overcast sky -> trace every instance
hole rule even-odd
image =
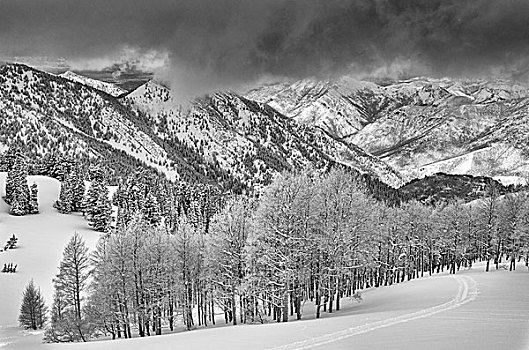
[[[147,0],[143,1],[119,0],[0,0],[0,57],[6,60],[18,56],[47,56],[51,58],[63,57],[75,68],[102,68],[113,63],[133,61],[142,69],[153,70],[164,79],[170,80],[181,89],[192,93],[224,87],[235,87],[270,77],[304,78],[314,76],[324,78],[342,75],[408,76],[421,75],[457,77],[462,76],[487,77],[525,73],[529,58],[529,0],[519,0],[258,0]]]

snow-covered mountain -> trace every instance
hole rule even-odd
[[[380,158],[410,179],[439,172],[495,176],[511,176],[529,172],[529,156],[526,139],[528,122],[529,90],[525,85],[504,81],[455,81],[448,79],[419,78],[388,83],[382,85],[342,78],[334,82],[322,82],[308,80],[286,83],[269,84],[250,91],[244,96],[267,103],[301,124],[321,127],[335,137],[356,145],[365,151]]]
[[[98,82],[85,79],[80,83],[17,64],[3,66],[0,70],[0,126],[6,131],[0,135],[0,148],[25,143],[34,154],[45,154],[53,149],[85,159],[94,156],[109,159],[124,158],[129,166],[132,161],[145,164],[166,174],[169,178],[208,179],[214,182],[238,183],[247,188],[260,188],[281,171],[299,169],[309,166],[321,168],[339,164],[376,178],[393,187],[399,187],[409,180],[438,172],[506,177],[523,176],[529,169],[529,149],[525,141],[528,133],[529,88],[508,82],[464,81],[420,78],[383,84],[344,78],[331,82],[308,80],[263,85],[243,95],[232,92],[220,92],[192,101],[186,110],[173,99],[170,88],[151,80],[131,92],[117,98],[96,88]]]
[[[176,164],[186,164],[175,149],[166,146],[136,114],[111,96],[89,86],[72,82],[66,79],[39,71],[23,65],[11,64],[0,67],[0,143],[4,148],[15,145],[21,146],[30,154],[41,156],[55,152],[63,153],[81,160],[96,157],[115,165],[117,171],[126,172],[126,168],[135,167],[142,163],[163,172],[170,178],[180,178],[179,170],[184,170],[184,166],[177,169]]]
[[[59,75],[68,80],[82,84],[96,89],[104,92],[112,96],[117,97],[122,95],[126,93],[127,91],[114,84],[94,79],[75,73],[71,71],[67,71]]]
[[[182,112],[181,108],[174,99],[169,88],[152,80],[150,80],[133,91],[127,94],[123,100],[127,104],[144,116],[158,136],[164,139],[170,138],[170,129],[167,122],[175,120],[180,116]]]
[[[168,178],[226,183],[239,188],[259,188],[267,184],[279,172],[307,167],[325,168],[337,163],[378,179],[395,188],[403,184],[400,174],[383,162],[354,145],[340,140],[324,129],[315,126],[299,124],[266,104],[253,101],[234,93],[218,93],[193,101],[189,109],[184,110],[173,101],[169,89],[155,82],[149,82],[121,98],[116,98],[89,85],[71,81],[65,78],[45,73],[23,65],[10,64],[0,67],[0,126],[4,131],[0,136],[2,149],[15,145],[23,146],[31,155],[40,156],[58,152],[83,160],[94,157],[108,161],[118,173],[127,173],[127,169],[143,164],[166,174]]]
[[[162,138],[173,138],[193,149],[211,163],[216,164],[251,188],[268,183],[275,174],[285,170],[300,169],[310,165],[318,167],[338,163],[375,177],[396,188],[404,183],[400,174],[383,162],[350,143],[343,142],[323,128],[316,125],[300,124],[284,115],[265,103],[257,102],[232,92],[218,93],[193,101],[189,110],[184,111],[174,102],[168,89],[153,82],[149,82],[126,96],[125,101],[144,114],[154,131]]]
[[[451,173],[494,176],[503,175],[521,175],[529,170],[529,156],[526,139],[529,119],[529,89],[515,84],[478,82],[453,82],[444,81],[415,81],[405,84],[416,89],[412,103],[387,112],[380,118],[350,138],[351,142],[380,157],[412,177],[427,175],[440,171]],[[391,87],[392,91],[402,91],[402,83]]]
[[[369,123],[371,117],[361,107],[361,91],[370,91],[379,89],[376,84],[348,79],[343,79],[337,82],[321,81],[307,79],[291,83],[268,84],[252,90],[245,94],[247,98],[267,104],[301,124],[317,126],[323,129],[337,137],[342,138],[355,133],[362,129],[365,124]]]

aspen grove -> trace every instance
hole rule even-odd
[[[483,199],[467,203],[449,203],[433,206],[411,201],[395,206],[373,198],[346,170],[333,170],[327,173],[309,170],[299,173],[283,173],[257,197],[222,195],[211,186],[194,187],[178,185],[163,190],[165,198],[153,198],[158,195],[136,181],[121,184],[115,196],[118,209],[117,225],[102,236],[90,262],[89,283],[82,284],[73,307],[76,321],[70,323],[79,335],[75,340],[86,340],[103,335],[114,338],[157,335],[183,326],[187,330],[220,322],[235,324],[244,323],[283,322],[303,318],[303,304],[313,303],[316,319],[324,313],[339,312],[342,298],[357,296],[365,288],[386,286],[445,271],[454,274],[478,261],[487,261],[486,269],[503,267],[514,269],[516,261],[524,259],[527,265],[529,250],[529,206],[526,192],[498,196],[492,188]],[[55,336],[52,341],[71,341],[72,337]],[[72,280],[62,271],[63,282]]]

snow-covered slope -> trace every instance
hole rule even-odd
[[[51,206],[58,198],[60,187],[59,181],[50,178],[38,176],[29,176],[28,183],[36,182],[39,188],[39,204],[40,214],[21,217],[12,216],[8,214],[9,208],[0,198],[0,243],[2,247],[11,235],[15,234],[18,239],[18,248],[0,252],[0,265],[7,263],[18,264],[16,273],[0,273],[0,327],[0,349],[3,342],[10,342],[9,336],[19,336],[22,330],[18,329],[18,315],[24,287],[32,279],[40,287],[48,305],[52,302],[53,291],[52,280],[57,272],[57,267],[62,256],[63,249],[73,234],[78,231],[83,237],[88,247],[94,248],[99,234],[88,227],[87,221],[79,214],[63,215]],[[0,173],[0,197],[4,196],[5,182],[6,173]]]
[[[403,183],[399,174],[383,162],[353,145],[343,142],[322,128],[315,125],[300,124],[282,114],[265,103],[256,102],[232,92],[217,93],[194,101],[188,111],[182,111],[173,100],[168,89],[153,82],[149,82],[125,97],[125,101],[143,113],[155,132],[162,138],[173,138],[193,149],[211,163],[216,164],[251,188],[258,187],[268,183],[278,172],[311,166],[320,167],[335,163],[339,163],[375,177],[392,186],[397,187]]]
[[[75,73],[71,71],[67,71],[59,75],[68,80],[82,84],[96,89],[104,92],[112,96],[117,97],[122,95],[126,93],[127,91],[114,84],[94,79]]]
[[[257,325],[246,325],[223,327],[215,327],[182,333],[143,338],[108,341],[96,341],[80,344],[39,344],[39,336],[16,337],[6,348],[21,349],[139,349],[179,349],[183,348],[206,349],[269,349],[282,350],[305,349],[380,349],[413,350],[427,349],[438,350],[452,349],[491,350],[497,349],[499,344],[508,349],[526,349],[529,344],[529,334],[526,327],[529,322],[529,305],[525,291],[529,288],[529,275],[523,263],[519,263],[515,272],[500,269],[485,273],[483,263],[477,263],[472,269],[458,271],[456,275],[444,275],[419,279],[387,287],[369,289],[362,293],[363,301],[358,303],[345,299],[341,310],[317,320],[308,318],[303,321]],[[313,305],[308,303],[304,305],[304,312],[313,312]]]
[[[342,138],[355,133],[374,117],[361,107],[362,92],[367,91],[378,90],[378,86],[372,83],[353,80],[345,78],[336,82],[324,81],[325,82],[308,79],[291,83],[283,82],[275,84],[268,84],[250,91],[244,96],[255,101],[266,103],[285,115],[294,119],[301,124],[317,126],[338,137]]]
[[[83,85],[21,65],[5,65],[0,68],[0,127],[3,131],[0,135],[0,143],[9,146],[22,143],[27,153],[33,156],[40,156],[53,151],[59,151],[82,160],[91,157],[98,157],[108,161],[112,160],[118,164],[123,162],[126,155],[163,172],[170,178],[179,178],[178,167],[183,169],[187,166],[178,151],[165,145],[133,110],[123,105],[116,99],[91,87]]]
[[[207,349],[295,349],[304,348],[327,349],[395,349],[399,350],[440,349],[496,349],[499,342],[505,347],[512,349],[525,349],[529,342],[527,327],[529,320],[529,305],[526,292],[529,288],[529,275],[522,261],[514,272],[501,269],[485,273],[483,263],[475,264],[472,270],[459,270],[456,275],[437,275],[394,285],[390,287],[373,288],[362,292],[363,299],[361,303],[346,299],[342,300],[342,309],[332,314],[324,313],[320,320],[313,319],[314,305],[307,303],[303,307],[305,320],[261,325],[223,326],[222,314],[217,321],[218,326],[189,332],[137,339],[92,342],[84,344],[42,344],[42,332],[28,332],[16,327],[22,289],[32,278],[40,288],[49,304],[52,299],[52,281],[65,245],[75,231],[81,233],[90,249],[94,248],[99,234],[89,229],[86,222],[78,215],[62,215],[52,208],[52,202],[58,198],[59,181],[44,177],[30,177],[29,182],[35,181],[39,186],[40,214],[21,217],[9,216],[6,205],[0,200],[0,240],[5,241],[13,232],[20,239],[18,248],[0,253],[0,264],[12,262],[18,265],[16,274],[0,274],[0,348],[21,350],[30,349],[175,349],[184,348]],[[0,173],[0,196],[3,195],[5,173]]]
[[[353,144],[380,158],[410,178],[428,175],[438,171],[478,175],[515,176],[529,171],[529,154],[526,139],[529,123],[529,87],[517,83],[504,81],[456,81],[448,79],[418,78],[381,85],[342,78],[333,82],[322,82],[307,80],[290,83],[269,84],[252,90],[245,95],[249,98],[268,103],[299,123],[321,127],[331,134]]]
[[[151,80],[140,86],[125,97],[124,101],[142,113],[148,121],[157,135],[164,139],[171,138],[171,129],[169,123],[178,118],[182,113],[181,109],[171,93],[170,89],[163,85]]]
[[[390,164],[414,177],[441,171],[452,173],[495,176],[500,175],[517,175],[529,171],[529,162],[526,138],[529,119],[529,90],[518,85],[478,82],[456,83],[445,81],[420,81],[421,87],[414,96],[414,102],[391,111],[387,111],[384,116],[351,137],[350,141],[385,160]],[[410,89],[410,84],[417,88],[419,80],[404,84],[397,84],[387,88],[394,94],[405,88]]]
[[[155,114],[168,111],[173,107],[177,106],[171,94],[170,89],[161,84],[151,80],[126,95],[127,99],[134,103],[134,105],[142,109],[143,111]]]

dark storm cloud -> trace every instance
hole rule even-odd
[[[65,57],[72,62],[96,62],[114,59],[125,52],[146,62],[166,59],[168,66],[163,72],[170,79],[178,82],[179,88],[198,91],[221,87],[233,87],[266,76],[301,78],[309,76],[326,77],[349,73],[355,74],[461,76],[487,76],[497,74],[513,74],[526,69],[529,50],[529,0],[370,0],[345,1],[333,0],[259,0],[211,0],[167,1],[93,0],[78,1],[66,0],[0,0],[0,57],[41,55]]]

